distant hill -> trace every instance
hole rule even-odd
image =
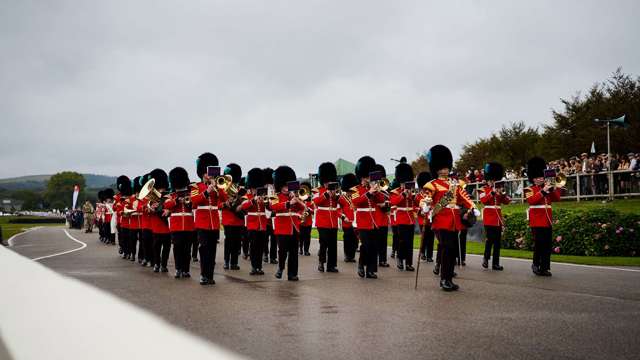
[[[26,176],[11,178],[0,179],[0,188],[8,190],[37,190],[44,189],[48,180],[50,179],[51,175],[29,175],[31,176]],[[97,188],[108,187],[116,183],[116,177],[110,176],[91,174],[81,174],[84,176],[87,188]]]

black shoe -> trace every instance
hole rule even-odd
[[[493,265],[492,268],[494,270],[500,271],[504,270],[504,267],[500,265]]]
[[[346,258],[345,257],[344,262],[348,263],[352,263],[355,262],[355,259],[351,258]]]
[[[200,279],[199,284],[204,286],[205,285],[209,285],[210,281],[210,280],[203,276],[201,276]]]
[[[266,255],[264,258],[263,256],[263,261],[264,263],[268,263],[269,261],[269,259]]]
[[[426,262],[429,263],[433,262],[435,261],[431,258],[427,258]]]
[[[552,276],[552,273],[548,270],[544,270],[540,272],[540,274],[541,276],[550,277]]]
[[[466,262],[464,261],[462,261],[461,264],[461,266],[466,266]]]
[[[428,260],[427,259],[425,255],[421,255],[420,258],[420,260],[424,261]]]
[[[399,260],[397,263],[397,268],[400,270],[404,270],[404,263],[403,265],[402,261]]]
[[[178,279],[183,277],[183,275],[181,271],[176,271],[175,276],[174,274],[174,278]]]
[[[209,281],[209,285],[215,285],[215,280],[214,279],[210,279]]]
[[[258,270],[254,269],[252,269],[249,274],[250,275],[257,275],[259,274]]]
[[[299,279],[299,277],[297,276],[289,276],[288,279],[288,281],[298,281]]]
[[[391,258],[395,258],[395,251],[392,251],[390,255]]]
[[[229,263],[227,263],[225,262],[223,266],[224,271],[225,270],[228,270],[229,268]]]
[[[231,265],[230,268],[232,270],[240,270],[240,269],[239,265],[235,264],[237,265]]]
[[[332,273],[337,273],[340,271],[335,267],[330,267],[329,269],[328,267],[326,271]]]
[[[132,256],[132,258],[131,256],[129,260],[132,262],[135,262],[136,261],[135,257]]]
[[[258,269],[258,274],[260,275],[264,275],[265,274],[263,270],[264,269]]]
[[[539,267],[536,265],[532,264],[531,269],[532,267],[532,272],[536,275],[540,276],[541,275]]]
[[[366,278],[376,279],[378,278],[376,274],[373,272],[367,272],[366,274]]]
[[[161,272],[163,273],[167,273],[169,271],[167,267],[161,267]]]
[[[454,290],[452,282],[451,282],[447,280],[441,280],[440,282],[440,286],[444,291],[449,292]]]
[[[300,254],[298,255],[303,255],[303,251],[301,248],[298,253]]]
[[[139,260],[137,260],[139,264],[142,264],[143,263],[143,259],[139,258],[137,259]]]
[[[154,273],[158,273],[160,272],[160,268],[157,264],[156,266],[154,266],[153,271]]]
[[[381,262],[380,264],[379,262],[379,267],[389,267],[389,264],[386,262]]]
[[[320,263],[317,268],[317,269],[319,272],[323,272],[325,271],[324,266],[324,264],[322,263]]]
[[[150,264],[146,261],[145,261],[140,265],[144,267],[150,266],[148,265]]]
[[[123,253],[123,252],[122,248],[119,248],[118,250],[118,254],[122,255]]]
[[[197,257],[193,257],[192,260],[193,263],[197,263],[199,261]]]
[[[437,262],[434,267],[433,272],[435,275],[439,275],[440,273],[440,266]]]
[[[357,272],[359,276],[359,277],[364,278],[365,276],[365,272],[363,267],[359,267]]]
[[[304,256],[310,256],[310,253],[308,252],[304,252]]]
[[[483,259],[482,266],[483,268],[487,269],[488,267],[488,259],[484,258],[486,259]]]
[[[413,271],[415,270],[413,266],[411,265],[406,265],[405,270],[408,271]]]
[[[278,261],[275,259],[271,259],[270,262],[270,264],[278,264]]]
[[[460,290],[459,289],[459,285],[455,284],[456,283],[451,282],[453,292],[454,291]]]
[[[189,272],[183,272],[182,275],[184,278],[190,278],[191,276]]]
[[[278,269],[275,274],[275,277],[279,279],[283,278],[282,277],[282,273],[284,272],[280,269]]]

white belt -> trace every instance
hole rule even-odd
[[[448,204],[446,207],[446,208],[453,209],[459,209],[461,208],[457,205]]]
[[[135,216],[142,215],[142,213],[138,212],[134,212],[129,215],[131,216]]]
[[[395,209],[398,211],[413,211],[416,209],[409,207],[399,207]]]
[[[218,210],[218,207],[216,206],[208,206],[204,205],[206,206],[199,206],[198,205],[197,210]]]
[[[488,205],[483,207],[486,209],[501,209],[501,206],[493,205]]]
[[[335,207],[317,207],[317,210],[333,211],[337,211],[339,209]]]
[[[291,216],[300,216],[300,214],[296,213],[289,212],[285,213],[278,213],[275,215],[276,217]]]
[[[194,215],[190,212],[181,212],[177,213],[173,213],[170,215],[171,217],[178,216],[192,216]]]
[[[544,209],[548,208],[551,208],[551,206],[547,205],[532,205],[528,207],[530,208],[528,209],[546,208]]]
[[[373,208],[356,208],[356,211],[359,212],[375,212],[375,209]]]
[[[264,212],[250,212],[246,214],[249,216],[266,216],[266,213]]]

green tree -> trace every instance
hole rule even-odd
[[[72,204],[72,196],[75,184],[80,186],[80,193],[78,199],[78,204],[81,204],[85,197],[84,194],[85,180],[83,176],[76,172],[65,171],[54,175],[50,179],[47,184],[45,195],[45,199],[49,208],[54,208],[58,209],[71,208]]]
[[[12,198],[23,201],[22,210],[38,210],[43,208],[43,193],[30,190],[18,190],[13,192]]]
[[[419,173],[424,171],[428,172],[429,170],[429,166],[425,155],[423,154],[418,154],[418,157],[410,163],[411,166],[415,175],[419,174]]]

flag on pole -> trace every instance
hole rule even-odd
[[[75,210],[76,208],[77,201],[80,190],[79,184],[74,186],[72,205],[72,209]]]
[[[592,143],[590,152],[591,154],[595,154],[596,152],[595,146],[595,142],[593,140]]]

